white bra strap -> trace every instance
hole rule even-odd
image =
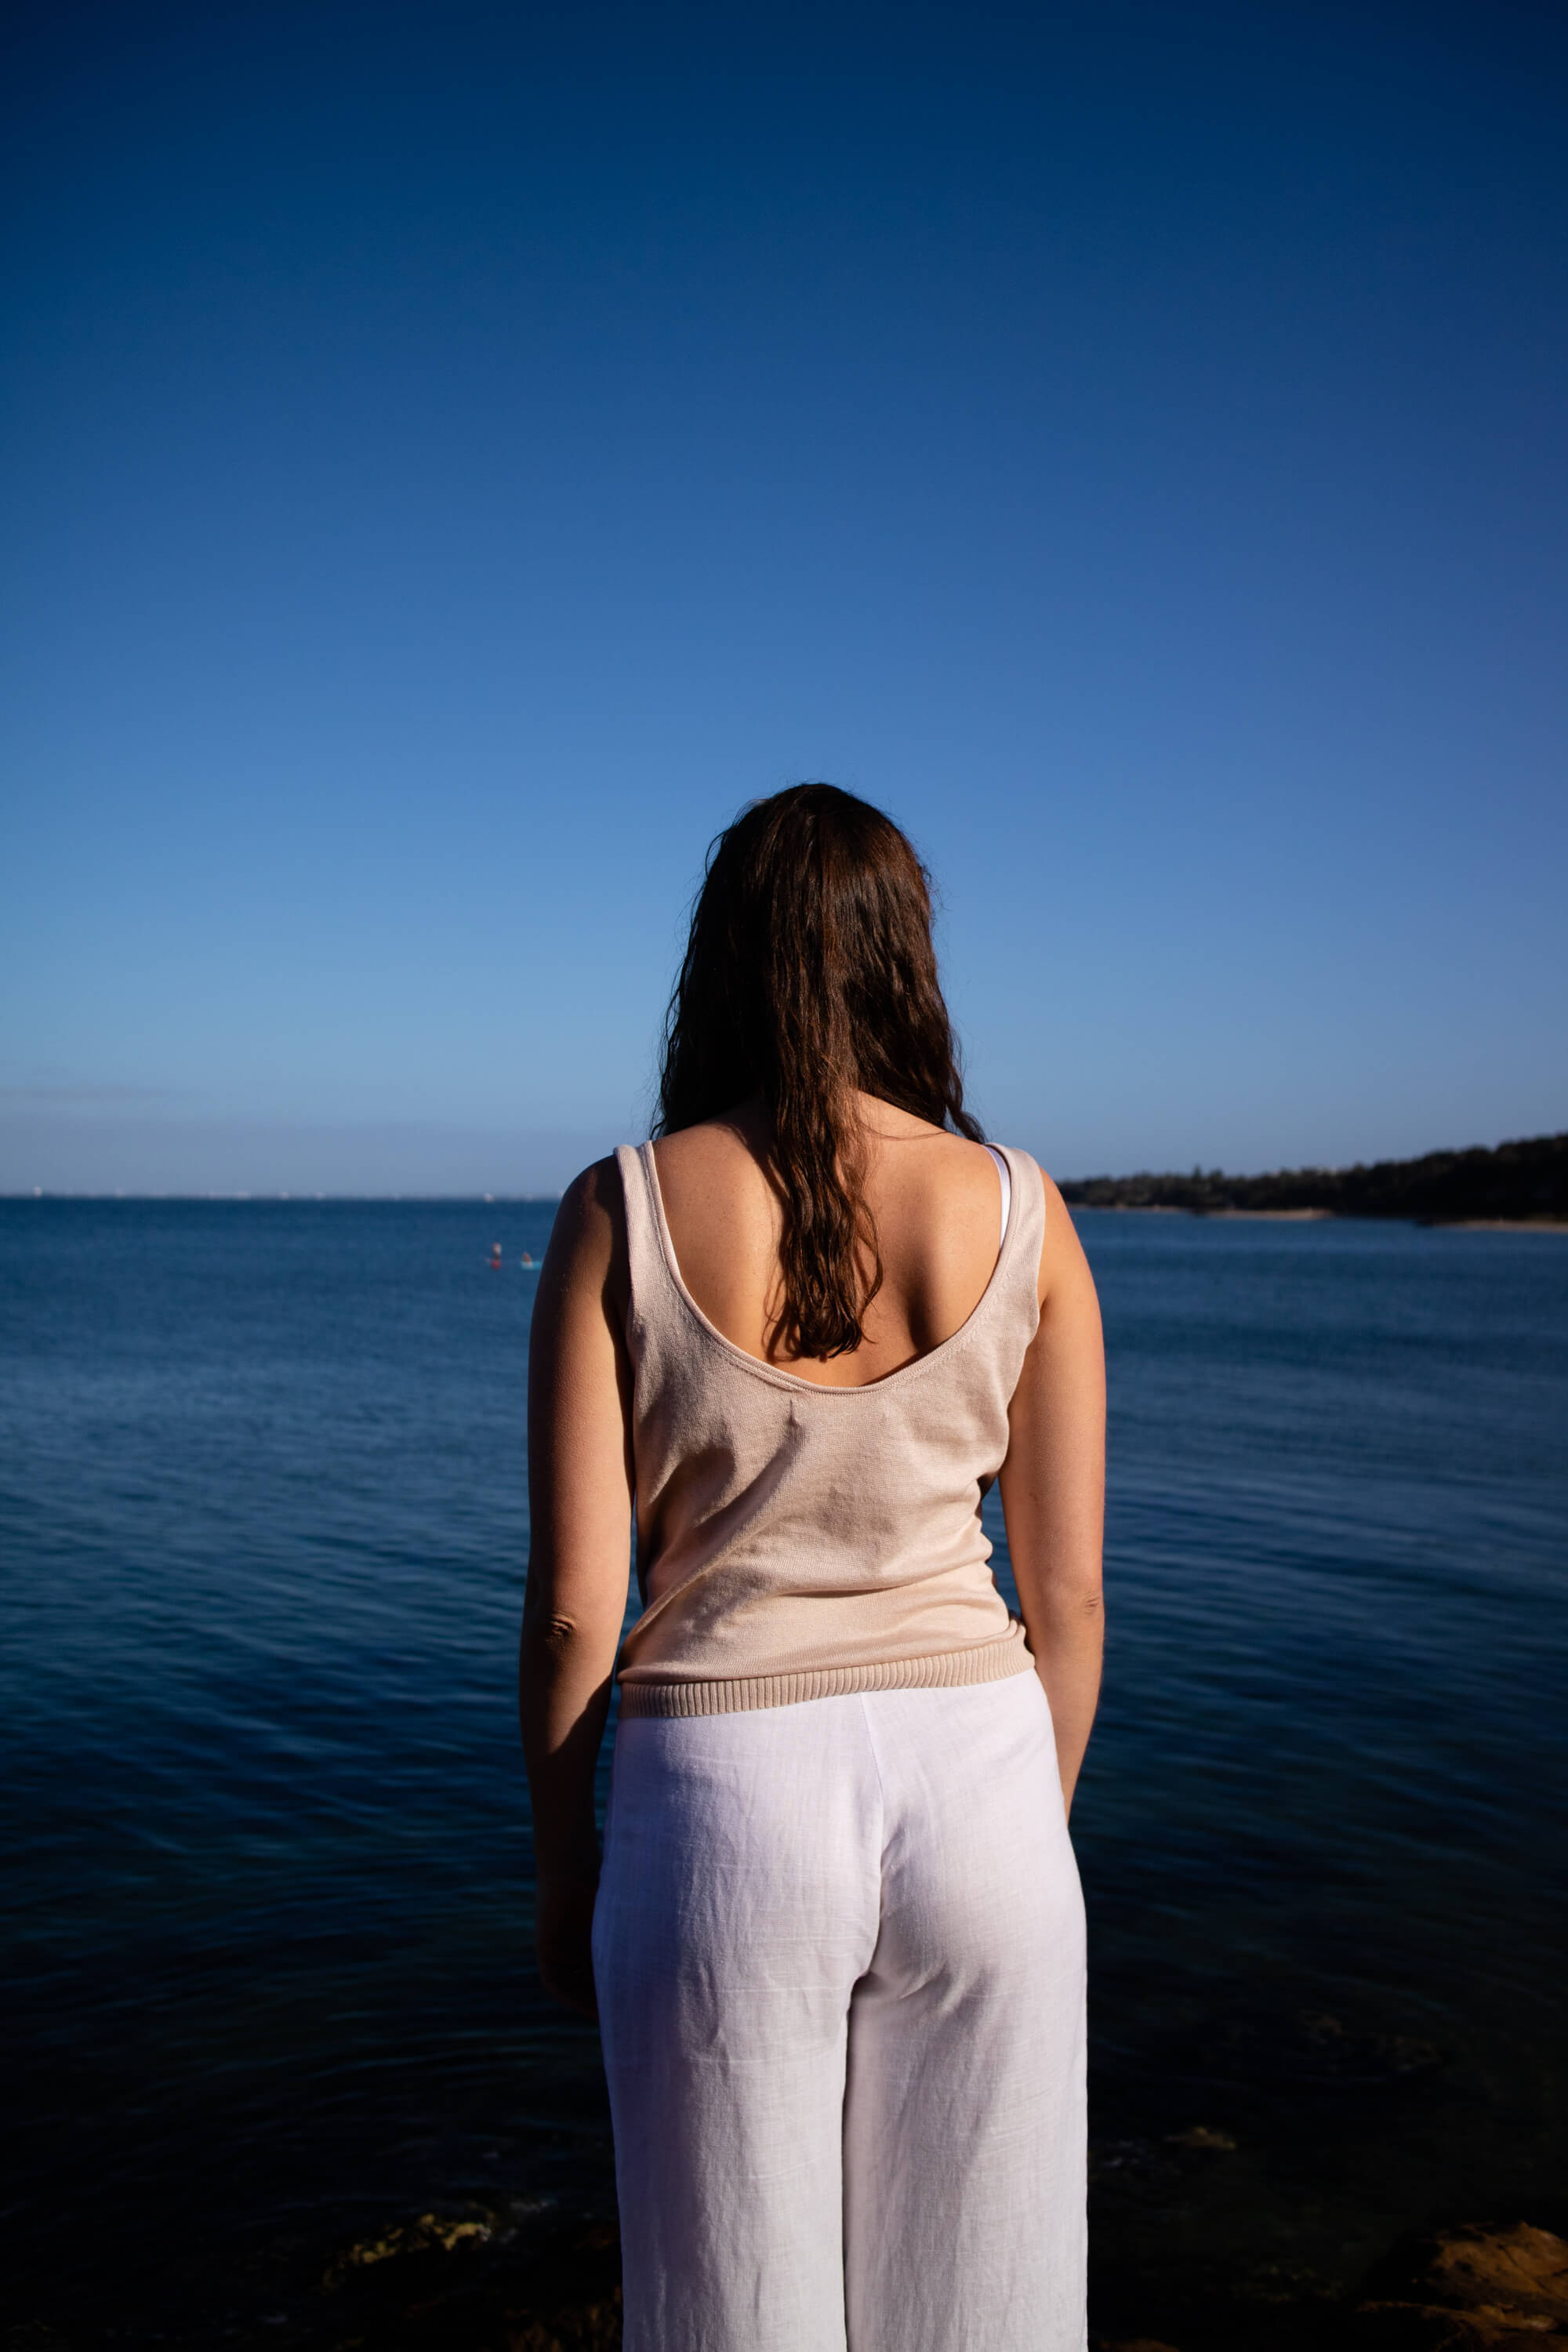
[[[1008,1164],[1002,1153],[994,1147],[986,1145],[986,1149],[994,1161],[999,1174],[1001,1188],[1001,1223],[999,1247],[1005,1238],[1011,1206],[1011,1181]]]

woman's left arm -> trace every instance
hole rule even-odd
[[[1092,1276],[1068,1210],[1054,1184],[1046,1178],[1047,1220],[1039,1271],[1040,1319],[1009,1410],[1011,1442],[999,1481],[1013,1571],[1030,1645],[1051,1708],[1064,1801],[1068,1811],[1097,1709],[1103,1654],[1102,1552],[1105,1446],[1105,1373],[1100,1318]]]
[[[625,1239],[618,1171],[606,1160],[579,1176],[562,1201],[540,1276],[531,1336],[528,1419],[531,1538],[520,1661],[520,1719],[531,1801],[537,1880],[537,1944],[541,1979],[554,1997],[590,2016],[595,2013],[590,1938],[599,1858],[594,1811],[594,1770],[609,1705],[611,1679],[626,1600],[633,1486],[630,1429],[631,1371],[624,1336]]]

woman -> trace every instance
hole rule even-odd
[[[907,839],[881,813],[827,785],[805,785],[750,807],[714,845],[668,1020],[658,1141],[585,1171],[562,1201],[535,1306],[529,1401],[532,1543],[521,1656],[521,1723],[533,1803],[541,1976],[557,1997],[600,2020],[615,2130],[628,2352],[1075,2352],[1084,2340],[1084,1980],[1081,1899],[1065,1820],[1098,1701],[1104,1381],[1094,1286],[1059,1194],[1022,1150],[992,1151],[966,1110],[932,947],[927,880]],[[990,1573],[979,1505],[998,1480],[1024,1622],[1010,1618]],[[601,1872],[592,1782],[619,1647],[620,1713]],[[634,1507],[642,1616],[620,1642]]]

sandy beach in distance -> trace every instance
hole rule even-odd
[[[1221,1219],[1284,1222],[1323,1221],[1336,1213],[1321,1208],[1257,1210],[1225,1208],[1213,1210],[1194,1209],[1166,1202],[1114,1202],[1103,1209],[1090,1203],[1068,1201],[1068,1210],[1091,1209],[1094,1213],[1185,1216],[1215,1222]]]
[[[1568,1234],[1568,1220],[1544,1219],[1458,1219],[1429,1221],[1429,1230],[1517,1234],[1527,1233]],[[1295,1222],[1312,1222],[1334,1219],[1338,1213],[1323,1208],[1259,1210],[1226,1208],[1190,1213],[1213,1220]]]
[[[1189,1216],[1205,1221],[1295,1222],[1384,1222],[1365,1219],[1339,1219],[1339,1213],[1328,1208],[1251,1209],[1236,1208],[1192,1209],[1163,1202],[1107,1204],[1111,1214]],[[1500,1219],[1390,1220],[1386,1222],[1425,1222],[1430,1231],[1568,1234],[1568,1219]],[[1069,1202],[1069,1211],[1091,1207],[1089,1203]],[[1096,1208],[1093,1213],[1106,1213],[1108,1210]]]
[[[1335,1213],[1326,1208],[1247,1209],[1227,1207],[1194,1213],[1214,1220],[1289,1222],[1312,1222],[1328,1220]]]
[[[1447,1222],[1435,1229],[1443,1230],[1514,1234],[1568,1234],[1568,1220],[1552,1219],[1473,1219]]]

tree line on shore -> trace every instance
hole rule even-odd
[[[1121,1178],[1103,1176],[1061,1181],[1062,1197],[1071,1205],[1096,1208],[1180,1210],[1201,1215],[1235,1212],[1312,1212],[1341,1216],[1404,1219],[1434,1224],[1475,1220],[1545,1223],[1568,1220],[1568,1132],[1483,1148],[1434,1152],[1414,1160],[1359,1163],[1345,1169],[1307,1168],[1246,1177],[1194,1169],[1190,1175],[1142,1173]]]

